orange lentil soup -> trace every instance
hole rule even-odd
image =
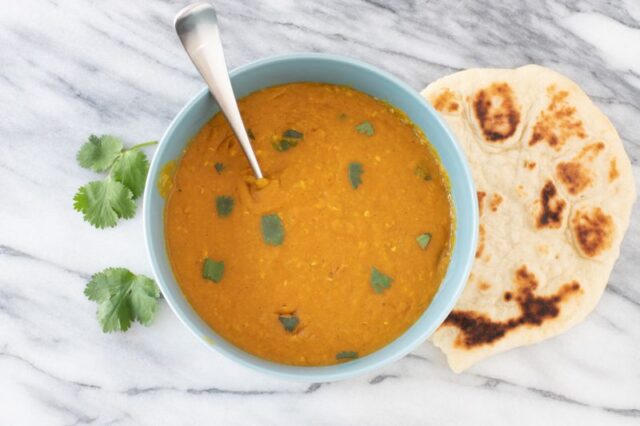
[[[416,321],[430,303],[447,269],[452,242],[452,208],[447,177],[436,155],[423,136],[404,115],[387,104],[348,87],[311,83],[296,83],[272,87],[249,95],[240,101],[241,112],[266,180],[256,182],[240,147],[221,113],[216,115],[199,131],[176,166],[169,165],[160,185],[167,198],[165,221],[168,254],[178,283],[196,312],[220,335],[238,347],[267,360],[296,365],[325,365],[343,362],[369,354],[396,339]]]

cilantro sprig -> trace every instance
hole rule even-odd
[[[107,178],[101,180],[93,181],[79,188],[74,197],[74,209],[82,213],[85,220],[97,228],[115,227],[119,219],[127,219],[133,217],[136,211],[136,204],[134,200],[143,194],[149,166],[147,155],[139,149],[146,146],[155,145],[158,141],[152,141],[138,144],[126,149],[119,138],[109,135],[96,136],[91,134],[88,140],[80,149],[77,154],[77,161],[80,166],[97,172],[108,172]]]
[[[124,268],[108,268],[98,273],[94,274],[86,286],[84,292],[88,299],[98,303],[97,316],[102,328],[105,333],[116,331],[125,331],[129,329],[132,322],[137,321],[146,326],[150,325],[156,313],[160,292],[154,280],[143,275],[137,275]]]
[[[149,166],[147,155],[139,149],[158,143],[155,141],[145,142],[126,149],[119,138],[109,135],[96,136],[92,134],[78,152],[76,158],[79,166],[98,172],[108,172],[104,179],[90,182],[79,188],[74,197],[74,208],[83,214],[84,219],[97,228],[114,227],[120,218],[132,218],[136,211],[135,199],[143,194]],[[91,277],[84,290],[85,297],[98,304],[97,317],[104,332],[127,331],[133,322],[137,321],[144,325],[150,325],[156,313],[160,292],[154,280],[143,275],[137,275],[124,268],[107,268]]]

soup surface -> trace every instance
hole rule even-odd
[[[240,348],[265,359],[293,365],[328,365],[364,356],[388,344],[410,327],[429,305],[447,269],[452,242],[452,209],[447,178],[434,151],[407,118],[389,105],[348,87],[311,83],[293,83],[255,92],[240,101],[241,112],[266,179],[257,183],[242,152],[223,116],[219,113],[199,131],[175,168],[169,165],[160,185],[167,198],[165,220],[167,249],[176,279],[193,308],[216,332]]]

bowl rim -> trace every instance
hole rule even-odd
[[[466,285],[471,269],[478,237],[478,206],[474,182],[465,156],[451,131],[437,112],[418,92],[395,76],[368,63],[345,56],[322,53],[298,52],[265,57],[230,70],[230,77],[261,67],[284,61],[315,60],[341,63],[363,69],[388,81],[422,105],[430,114],[430,119],[436,121],[448,138],[452,141],[451,148],[462,172],[461,180],[466,190],[471,196],[471,212],[455,212],[456,229],[461,214],[470,214],[471,233],[467,252],[459,282],[455,284],[453,293],[436,314],[433,322],[409,342],[390,355],[378,360],[369,362],[360,362],[391,344],[410,330],[411,326],[395,339],[376,351],[360,359],[350,362],[325,366],[296,366],[273,362],[260,358],[241,349],[220,336],[224,340],[231,346],[248,354],[246,358],[241,357],[222,346],[209,341],[197,331],[196,327],[178,305],[168,290],[168,286],[160,272],[159,261],[154,254],[151,232],[151,194],[162,166],[159,153],[161,147],[168,143],[179,124],[190,112],[196,103],[209,93],[207,86],[200,90],[182,107],[172,120],[160,139],[150,165],[143,197],[143,222],[145,247],[155,280],[170,308],[180,321],[200,342],[228,359],[255,371],[285,379],[308,382],[325,382],[345,379],[359,376],[390,364],[405,356],[425,342],[442,323],[454,307]],[[432,301],[416,322],[421,319],[434,303]]]

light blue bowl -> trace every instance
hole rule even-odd
[[[299,367],[270,362],[247,353],[222,338],[199,317],[187,301],[174,277],[166,252],[163,215],[165,203],[157,188],[159,174],[164,164],[180,157],[190,140],[198,131],[219,109],[206,89],[198,93],[179,113],[164,134],[151,164],[144,197],[144,224],[146,244],[155,277],[167,302],[178,317],[204,344],[231,359],[250,368],[284,378],[311,381],[330,381],[348,378],[368,372],[401,358],[426,340],[444,320],[453,307],[465,285],[473,261],[477,238],[478,216],[477,197],[467,164],[452,135],[435,111],[418,93],[391,75],[364,63],[347,58],[329,55],[304,53],[266,58],[238,68],[230,73],[235,95],[240,98],[260,89],[284,83],[307,81],[346,85],[386,101],[405,112],[416,125],[421,128],[437,151],[450,178],[452,195],[455,208],[455,243],[448,271],[431,304],[414,325],[394,341],[374,353],[353,361],[330,366],[314,367]]]

